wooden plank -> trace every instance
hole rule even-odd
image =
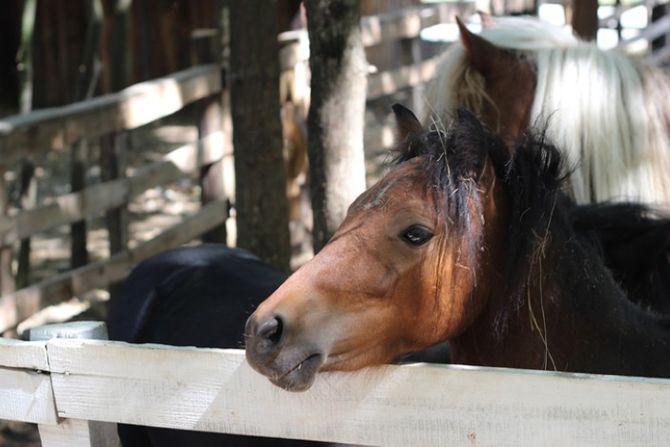
[[[653,22],[643,30],[642,30],[640,34],[634,37],[622,41],[618,44],[617,48],[625,47],[632,43],[642,39],[649,41],[651,41],[661,36],[668,34],[668,30],[670,27],[670,16],[666,16],[654,22]]]
[[[18,369],[0,367],[0,419],[37,423],[55,424],[57,420],[53,394],[49,375]]]
[[[227,203],[213,202],[203,208],[196,214],[169,228],[151,240],[142,243],[132,249],[125,250],[103,261],[95,262],[74,270],[60,274],[34,285],[0,297],[0,307],[16,308],[16,313],[0,314],[0,332],[12,327],[39,310],[47,306],[82,294],[93,289],[106,287],[111,283],[125,278],[132,267],[140,261],[161,251],[183,244],[192,240],[221,223],[227,215]]]
[[[36,233],[97,215],[111,208],[123,205],[148,189],[173,182],[187,175],[195,175],[201,167],[220,160],[226,154],[221,131],[205,137],[197,143],[184,145],[167,154],[162,161],[156,162],[138,169],[133,177],[98,183],[78,192],[54,197],[53,202],[0,220],[0,245],[13,243]],[[228,147],[227,152],[232,152]]]
[[[114,94],[102,96],[61,107],[40,110],[27,114],[13,116],[0,121],[0,140],[6,141],[2,156],[4,165],[12,164],[18,157],[41,151],[65,148],[81,138],[96,138],[104,134],[116,131],[133,129],[176,112],[188,104],[221,91],[221,79],[219,65],[212,64],[193,67],[162,78],[137,84]]]
[[[58,425],[50,425],[42,424],[38,425],[42,447],[121,447],[120,441],[116,432],[116,425],[100,422],[75,419],[66,419],[59,421]]]
[[[557,446],[666,446],[670,435],[670,380],[662,380],[443,365],[388,366],[366,369],[358,373],[321,374],[311,389],[303,393],[289,393],[274,386],[247,365],[242,351],[167,347],[109,342],[55,340],[47,344],[59,416],[166,427],[386,446],[431,445],[469,446],[507,446],[530,445]]]
[[[0,338],[0,367],[19,368],[24,368],[45,371],[49,370],[47,359],[45,342],[29,342],[5,338]]]
[[[434,77],[440,57],[434,57],[417,64],[403,67],[396,69],[373,74],[368,77],[368,82],[367,97],[368,101],[377,99],[383,96],[394,93],[401,89],[418,85],[426,82]]]
[[[475,2],[462,1],[445,3],[426,7],[409,8],[383,15],[368,16],[361,18],[361,26],[362,38],[364,46],[372,46],[390,40],[412,38],[417,37],[422,29],[434,25],[445,22],[454,22],[455,16],[466,17],[475,12]]]

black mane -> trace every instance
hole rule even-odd
[[[493,164],[497,177],[503,184],[509,199],[509,223],[506,233],[506,264],[504,274],[505,307],[500,310],[495,330],[498,334],[505,331],[509,318],[519,310],[527,298],[530,274],[535,265],[543,260],[542,248],[552,233],[562,233],[561,239],[576,241],[573,213],[580,208],[561,190],[566,176],[561,174],[563,161],[560,152],[545,137],[544,132],[529,132],[511,152],[498,136],[486,128],[469,112],[460,109],[457,118],[447,131],[433,130],[417,135],[410,135],[403,143],[394,162],[400,163],[416,157],[424,157],[423,165],[436,197],[445,197],[445,202],[438,205],[444,208],[446,222],[452,233],[468,239],[468,262],[476,261],[476,254],[481,244],[481,235],[472,234],[471,227],[472,205],[480,209],[477,180],[488,158]],[[601,254],[588,243],[583,243],[585,250],[580,250],[580,256],[593,257],[599,264],[603,262]]]

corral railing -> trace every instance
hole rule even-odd
[[[43,342],[22,342],[0,339],[0,418],[38,423],[43,446],[102,446],[115,444],[114,426],[93,424],[100,421],[215,432],[388,446],[515,446],[530,445],[557,446],[666,446],[670,435],[670,380],[634,378],[458,366],[415,365],[374,367],[357,373],[322,373],[309,391],[295,394],[280,389],[249,368],[242,351],[169,347],[157,345],[133,345],[117,342],[57,339]]]
[[[201,65],[155,80],[135,85],[117,93],[62,107],[38,111],[0,121],[0,151],[4,170],[19,159],[50,151],[66,151],[83,140],[106,139],[121,140],[122,133],[170,115],[197,101],[202,104],[201,137],[197,143],[181,147],[168,154],[160,161],[141,167],[130,178],[124,175],[118,140],[110,147],[102,147],[100,164],[111,164],[117,167],[115,175],[108,175],[109,179],[74,192],[54,197],[51,201],[0,219],[0,244],[7,252],[14,243],[38,233],[61,225],[72,224],[127,205],[129,201],[149,188],[165,185],[188,175],[198,175],[206,172],[205,168],[221,160],[224,155],[223,135],[221,129],[211,125],[212,107],[217,108],[221,91],[221,76],[219,65]],[[227,217],[227,205],[221,201],[212,200],[196,214],[152,239],[130,249],[127,244],[127,221],[120,213],[108,220],[111,256],[106,260],[89,264],[0,297],[0,332],[16,324],[47,305],[62,301],[96,288],[104,288],[125,277],[130,267],[139,261],[160,251],[185,243],[222,224]],[[86,236],[72,234],[73,239]]]
[[[20,241],[62,225],[71,225],[72,253],[81,252],[86,235],[76,224],[105,212],[110,244],[110,258],[85,265],[13,292],[5,292],[0,299],[0,333],[46,306],[122,280],[133,265],[157,252],[185,243],[213,230],[220,230],[227,216],[227,210],[217,169],[208,169],[223,158],[232,156],[232,148],[226,144],[221,126],[223,110],[220,103],[223,90],[219,64],[204,64],[158,79],[138,84],[117,93],[57,108],[43,110],[0,120],[0,174],[11,168],[22,158],[44,157],[53,152],[78,164],[76,147],[83,141],[93,141],[101,147],[100,160],[84,160],[101,167],[103,181],[90,185],[72,185],[71,193],[52,197],[41,203],[29,205],[15,215],[0,217],[0,282],[4,285],[8,276],[8,255]],[[377,166],[393,142],[394,128],[389,106],[400,98],[420,114],[424,104],[422,85],[433,77],[437,66],[437,43],[431,46],[420,38],[421,31],[430,26],[452,21],[455,15],[466,17],[474,12],[475,2],[451,2],[404,9],[388,14],[364,17],[361,23],[363,40],[371,62],[377,69],[369,74],[365,145],[370,166]],[[128,243],[127,220],[124,215],[128,202],[148,189],[173,183],[185,176],[199,177],[203,190],[203,209],[160,234],[131,248]],[[182,110],[190,104],[197,104],[196,124],[199,130],[199,141],[176,149],[161,160],[141,167],[126,178],[123,166],[123,155],[127,132]],[[293,44],[288,38],[281,52],[282,70],[287,71],[307,62],[297,39]],[[194,61],[208,61],[216,51],[211,43],[216,34],[200,33],[194,37]],[[667,16],[663,16],[642,33],[640,38],[656,37],[665,27]],[[7,207],[3,185],[4,177],[0,175],[0,214]],[[373,180],[376,175],[372,168],[367,171]]]

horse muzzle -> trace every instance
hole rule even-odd
[[[285,319],[278,315],[262,318],[254,314],[247,321],[245,330],[246,350],[246,357],[249,364],[258,372],[264,375],[274,384],[288,391],[305,391],[313,384],[316,374],[324,361],[324,355],[317,347],[310,343],[291,343],[289,329]]]

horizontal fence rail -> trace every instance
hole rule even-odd
[[[60,417],[68,421],[91,420],[226,433],[280,437],[372,445],[399,446],[413,445],[488,446],[544,445],[549,446],[665,446],[670,438],[670,380],[633,378],[445,365],[413,365],[370,368],[357,373],[322,373],[309,391],[291,394],[274,386],[247,365],[243,351],[168,347],[157,345],[131,345],[117,342],[57,339],[42,343],[5,341],[0,342],[0,418],[56,425]]]
[[[83,138],[94,138],[113,132],[133,129],[170,115],[180,110],[186,105],[220,92],[222,87],[220,69],[217,64],[196,66],[158,79],[137,84],[117,93],[103,96],[61,107],[45,109],[0,120],[0,154],[2,154],[2,164],[8,166],[20,159],[37,151],[66,148]]]
[[[226,202],[210,202],[195,214],[168,228],[153,238],[138,245],[115,254],[104,260],[88,264],[84,266],[52,277],[39,283],[0,297],[0,332],[12,327],[46,306],[64,301],[74,296],[80,296],[84,293],[97,288],[104,288],[117,281],[124,279],[137,263],[162,251],[187,243],[224,222],[228,214],[228,206]]]

